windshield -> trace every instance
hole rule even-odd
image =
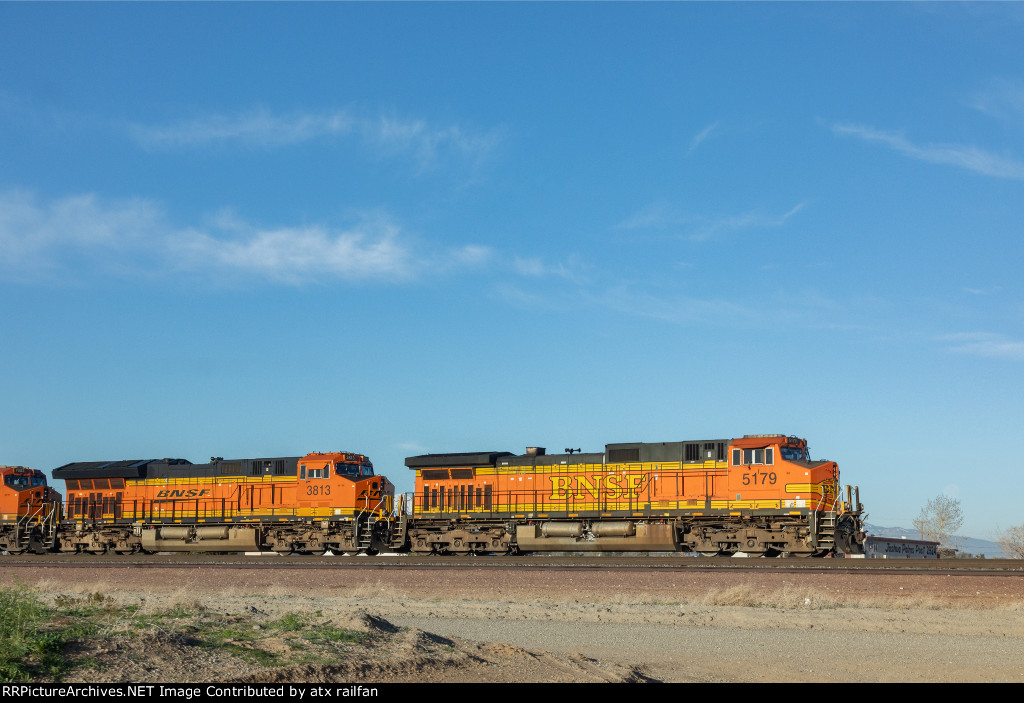
[[[810,461],[809,456],[809,450],[804,448],[790,447],[784,446],[780,448],[781,455],[784,460],[795,461]]]
[[[356,464],[337,463],[335,469],[337,474],[351,476],[373,476],[373,471],[372,466],[368,465]]]
[[[23,490],[35,487],[46,486],[46,481],[45,477],[41,477],[20,475],[8,475],[4,477],[4,484],[16,490]]]

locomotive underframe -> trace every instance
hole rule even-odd
[[[64,521],[57,529],[56,547],[60,552],[101,554],[111,551],[121,554],[168,551],[203,552],[273,551],[283,554],[321,554],[328,550],[338,553],[376,551],[386,546],[386,536],[374,527],[373,515],[366,515],[356,518],[308,518],[283,522],[278,519],[223,522],[205,522],[145,523],[129,521]]]
[[[859,553],[863,537],[854,515],[812,511],[799,514],[777,511],[726,513],[717,514],[652,516],[595,514],[553,519],[500,516],[410,516],[382,519],[371,514],[353,518],[211,522],[142,523],[125,520],[62,521],[49,539],[43,529],[19,530],[16,525],[0,525],[0,549],[13,553],[27,551],[101,554],[111,551],[121,554],[164,551],[205,552],[266,551],[303,554],[375,552],[390,549],[423,554],[495,554],[562,551],[686,552],[727,556],[740,551],[751,556],[820,556],[830,552]]]
[[[821,556],[832,551],[858,552],[859,539],[854,532],[856,523],[841,523],[834,512],[809,511],[795,515],[790,511],[751,511],[739,514],[723,512],[719,514],[652,516],[580,515],[565,519],[491,517],[481,518],[459,516],[432,518],[415,516],[408,531],[406,544],[413,553],[458,554],[500,554],[512,552],[565,551],[674,551],[726,556],[741,552],[754,556]],[[847,525],[845,531],[837,530],[837,524]]]

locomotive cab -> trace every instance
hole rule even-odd
[[[299,461],[297,500],[299,506],[315,509],[341,505],[350,507],[333,509],[337,516],[346,511],[350,516],[364,513],[391,514],[393,506],[394,486],[385,477],[375,475],[372,463],[365,455],[338,452],[326,453],[309,453]]]
[[[27,550],[42,552],[52,547],[56,523],[60,517],[61,495],[48,486],[46,476],[41,471],[19,466],[0,467],[0,543],[0,550],[16,553]]]
[[[813,510],[833,510],[838,493],[839,472],[835,462],[825,460],[811,461],[806,439],[783,435],[746,435],[742,438],[733,440],[731,450],[730,494],[735,494],[735,501],[753,501],[778,498],[781,492],[783,499],[782,508],[805,508]]]
[[[58,494],[48,487],[46,477],[41,471],[19,466],[0,467],[3,484],[0,494],[0,519],[11,520],[29,515],[34,507],[60,499]]]
[[[777,501],[777,508],[792,515],[805,513],[809,516],[811,533],[822,535],[820,546],[843,553],[863,553],[864,534],[859,497],[853,499],[848,486],[845,501],[840,488],[839,465],[830,460],[812,460],[806,439],[779,434],[775,435],[747,435],[731,443],[729,493],[733,506],[755,508]]]

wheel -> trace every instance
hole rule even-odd
[[[703,557],[716,557],[723,552],[720,551],[702,551],[698,553]]]
[[[760,543],[757,539],[749,538],[737,545],[737,551],[742,553],[751,558],[760,557],[764,555],[768,548],[766,544]]]

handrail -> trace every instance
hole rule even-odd
[[[610,499],[603,495],[596,499],[591,493],[580,497],[571,494],[559,499],[552,500],[546,495],[541,497],[534,489],[493,491],[490,507],[481,502],[469,507],[446,496],[443,505],[439,499],[435,504],[433,493],[428,498],[429,504],[424,508],[422,492],[405,493],[409,498],[406,505],[413,515],[471,515],[484,516],[513,513],[544,513],[543,517],[565,517],[572,513],[587,512],[628,512],[643,513],[644,517],[666,517],[663,513],[676,511],[737,510],[793,510],[794,506],[786,504],[790,497],[753,498],[736,501],[725,497],[663,498],[652,496],[649,501],[646,495],[635,497],[626,496]],[[828,500],[827,491],[815,501],[808,501],[799,509],[823,512],[828,511],[839,513],[836,509],[836,500]]]
[[[31,540],[31,535],[27,529],[31,523],[38,523],[40,529],[49,529],[52,533],[55,527],[58,501],[49,501],[41,500],[37,503],[31,502],[24,503],[28,509],[24,515],[17,518],[15,522],[15,539],[21,549],[21,543],[24,539],[26,548]],[[48,539],[49,535],[44,535]]]
[[[312,510],[337,509],[330,506],[296,506],[286,507],[270,506],[251,508],[247,506],[240,510],[233,505],[224,506],[220,498],[198,499],[129,500],[120,505],[116,513],[113,505],[104,513],[101,503],[84,503],[81,514],[75,512],[75,501],[62,501],[58,504],[63,508],[66,519],[95,522],[108,522],[122,520],[135,521],[139,520],[233,518],[266,517],[301,517],[304,511]],[[385,494],[375,501],[368,497],[350,508],[357,519],[370,512],[376,511],[386,516],[394,515],[394,511],[388,511],[389,494]]]
[[[582,484],[556,482],[553,477],[550,488],[543,479],[548,472],[533,475],[538,484],[530,488],[510,488],[506,490],[493,490],[493,498],[485,503],[479,499],[472,501],[472,484],[464,495],[461,484],[456,480],[438,483],[432,486],[422,485],[411,495],[411,514],[472,514],[537,512],[556,513],[587,511],[637,511],[654,516],[666,510],[682,510],[721,509],[726,510],[793,509],[794,494],[776,494],[762,497],[747,494],[747,500],[732,500],[727,492],[730,488],[718,480],[731,474],[727,467],[662,470],[652,474],[646,485],[628,486],[623,484],[607,485],[597,476]],[[806,495],[799,508],[803,510],[825,510],[839,495],[838,480],[833,478],[807,485]],[[654,485],[668,485],[670,495],[658,495]],[[700,489],[700,494],[687,498],[686,486]],[[490,483],[485,487],[497,489],[498,484]]]

